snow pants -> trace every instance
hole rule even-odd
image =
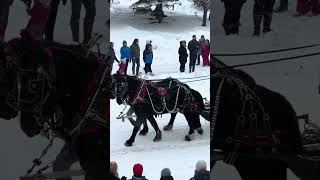
[[[225,32],[226,35],[234,34],[238,34],[239,31],[241,11],[243,4],[243,2],[239,1],[226,1],[224,2],[225,8],[225,13],[223,21],[223,25]]]
[[[133,75],[138,75],[139,74],[140,64],[140,58],[138,57],[133,57],[132,60],[132,71]],[[135,66],[136,64],[136,68]]]
[[[194,72],[195,68],[195,66],[197,58],[197,54],[191,54],[190,52],[190,59],[189,66],[189,70],[190,74],[192,72]]]
[[[185,72],[185,66],[186,62],[180,62],[180,72]]]
[[[148,72],[152,73],[151,65],[153,64],[150,63],[145,63],[145,68],[144,68],[146,75]]]
[[[317,0],[297,0],[297,6],[296,10],[298,13],[303,15],[304,14],[308,13],[310,10],[312,13],[312,14],[316,15],[320,14],[320,2]]]
[[[86,14],[84,20],[83,30],[84,36],[83,43],[86,44],[91,40],[91,37],[93,29],[94,20],[96,13],[96,5],[95,0],[71,0],[72,8],[72,12],[70,24],[72,33],[73,41],[77,42],[81,42],[79,40],[79,24],[80,26],[79,20],[80,22],[81,8],[82,4],[84,5],[86,12]]]
[[[8,23],[9,9],[12,2],[12,0],[1,0],[0,3],[0,42],[4,40],[6,28],[7,28]]]
[[[263,19],[263,32],[265,33],[271,31],[271,26],[273,11],[275,0],[254,0],[253,16],[254,24],[254,35],[259,35],[260,33],[260,26]]]
[[[45,39],[49,41],[53,41],[54,30],[57,14],[59,5],[61,0],[52,0],[50,6],[50,12],[46,26],[45,35]]]

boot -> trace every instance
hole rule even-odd
[[[266,14],[265,16],[264,14],[263,23],[263,33],[267,33],[271,31],[271,27],[270,29],[272,18],[272,14]]]
[[[94,21],[90,20],[85,20],[84,23],[83,31],[84,33],[84,37],[83,44],[88,44],[92,37],[92,35],[91,37],[92,33]]]
[[[262,19],[262,15],[254,15],[254,31],[253,36],[259,36],[260,34],[260,26]]]
[[[79,21],[71,21],[70,23],[72,34],[73,42],[80,42],[79,39]]]

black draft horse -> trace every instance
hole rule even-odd
[[[1,91],[0,100],[0,107],[6,107],[0,109],[0,114],[2,118],[9,119],[16,117],[19,111],[21,112],[20,116],[21,128],[27,136],[32,137],[42,133],[48,133],[48,131],[52,131],[67,143],[70,143],[75,150],[79,159],[81,166],[86,171],[86,177],[93,179],[107,179],[107,137],[107,121],[109,106],[109,97],[110,91],[108,91],[110,79],[110,72],[106,73],[108,69],[104,63],[95,55],[91,54],[89,57],[85,57],[85,50],[76,46],[68,46],[56,43],[42,41],[32,42],[27,42],[22,39],[14,39],[6,43],[1,44],[0,52],[1,70],[1,83],[1,89],[13,89],[6,92]],[[102,74],[108,74],[107,78],[102,79]],[[99,88],[100,83],[103,87]]]
[[[171,87],[164,88],[161,84],[162,82],[158,85],[155,83],[137,78],[134,76],[130,76],[115,74],[112,77],[112,98],[117,98],[118,103],[128,103],[133,109],[137,116],[137,117],[131,137],[125,142],[125,146],[132,146],[136,136],[142,124],[148,119],[156,130],[156,135],[153,141],[157,141],[161,140],[161,132],[153,116],[168,113],[173,113],[173,116],[178,111],[184,114],[189,125],[189,132],[184,139],[190,141],[195,129],[197,129],[198,133],[202,134],[202,130],[200,120],[200,114],[204,109],[204,105],[201,94],[198,92],[181,83],[175,83],[179,81],[173,79],[163,80],[166,81],[172,81]]]
[[[213,105],[211,109],[211,116],[212,120],[211,125],[211,140],[212,160],[219,156],[227,163],[234,165],[243,180],[267,180],[274,179],[283,180],[287,179],[287,174],[288,160],[297,156],[302,150],[301,135],[296,114],[291,104],[287,101],[285,97],[278,93],[256,84],[254,79],[249,75],[243,71],[229,68],[218,59],[214,59],[211,71],[212,76],[211,81],[211,102]]]

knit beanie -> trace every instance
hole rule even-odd
[[[169,168],[166,168],[162,169],[161,173],[161,177],[167,177],[171,176],[171,172]]]
[[[207,170],[207,166],[206,161],[202,160],[199,160],[196,164],[196,171],[199,171],[197,172],[202,171],[203,171]]]
[[[136,176],[142,176],[143,170],[143,166],[140,164],[138,163],[134,165],[133,168],[133,175]]]

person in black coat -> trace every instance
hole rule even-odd
[[[185,63],[186,65],[188,55],[186,47],[186,41],[180,41],[180,47],[178,51],[179,55],[180,68],[180,72],[184,72],[185,70]]]
[[[52,0],[50,6],[50,12],[46,26],[45,37],[45,39],[49,41],[53,41],[54,30],[57,14],[59,5],[61,0]],[[62,0],[63,5],[66,5],[67,1],[68,0]]]
[[[205,161],[203,160],[199,160],[196,164],[196,168],[195,172],[194,177],[190,178],[190,180],[210,180],[210,173],[211,172],[207,171],[207,166]]]
[[[188,44],[188,49],[190,53],[189,71],[190,73],[193,72],[194,72],[198,53],[200,47],[200,43],[197,40],[196,35],[194,35],[193,34],[192,39]]]
[[[224,16],[223,25],[225,32],[226,35],[234,34],[238,34],[239,32],[240,21],[241,11],[243,4],[247,1],[245,0],[222,0],[220,1],[224,2],[225,8],[225,14]]]
[[[267,33],[271,31],[271,25],[273,12],[273,8],[275,3],[275,0],[254,0],[253,16],[254,22],[254,31],[253,36],[259,36],[260,34],[260,28],[262,20],[263,20],[263,33]]]
[[[14,0],[1,0],[0,3],[0,42],[4,41],[5,33],[8,23],[9,10],[11,5],[12,5],[13,1]]]

